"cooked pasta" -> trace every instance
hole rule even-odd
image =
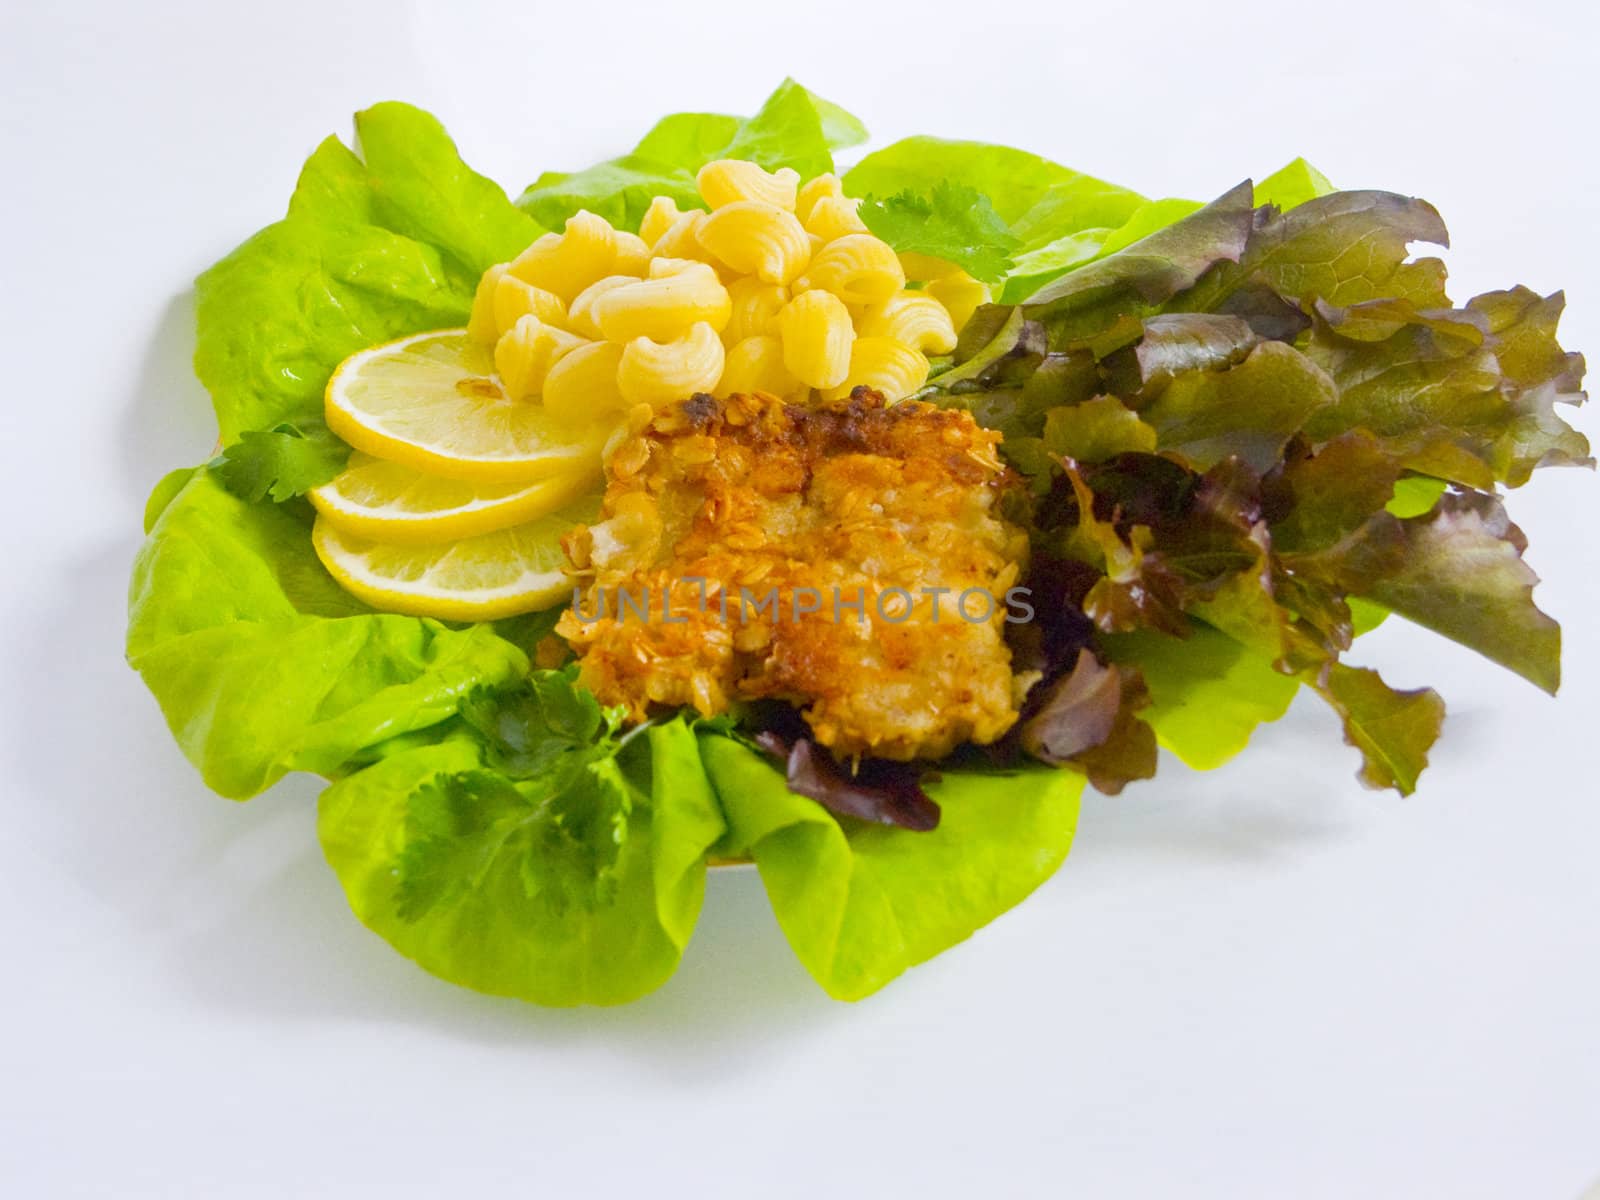
[[[706,262],[714,267],[721,267],[703,247],[696,235],[708,218],[708,214],[701,210],[694,210],[680,216],[651,246],[651,258],[692,259]]]
[[[493,298],[493,314],[497,333],[502,334],[511,329],[523,317],[530,314],[547,324],[564,327],[566,320],[566,309],[560,297],[542,288],[530,284],[507,271],[497,281]]]
[[[770,172],[754,162],[724,158],[703,165],[695,185],[709,209],[680,209],[673,197],[654,197],[635,234],[613,228],[596,214],[580,210],[559,233],[544,234],[512,261],[490,267],[478,283],[468,324],[469,337],[494,347],[496,370],[506,391],[519,399],[540,396],[554,414],[577,421],[629,406],[642,413],[702,391],[767,393],[790,403],[841,396],[863,383],[896,400],[920,390],[928,374],[927,356],[950,353],[960,327],[988,297],[985,287],[947,261],[896,252],[869,231],[835,174],[804,180],[789,167]],[[926,285],[907,290],[907,277]]]
[[[882,240],[870,234],[857,233],[845,235],[827,243],[812,261],[805,275],[795,283],[795,290],[823,289],[848,304],[865,305],[885,301],[905,286],[905,275],[895,252]]]
[[[888,337],[912,347],[925,354],[947,354],[955,348],[956,332],[950,313],[939,300],[923,291],[904,290],[884,301],[867,307],[856,327],[860,337]]]
[[[640,222],[639,237],[650,247],[675,224],[684,214],[679,210],[675,201],[669,197],[658,196],[653,199]]]
[[[753,274],[766,283],[787,284],[806,269],[812,253],[807,233],[793,214],[771,204],[752,200],[742,200],[726,204],[707,216],[699,226],[696,235],[701,246],[732,270],[741,274]]]
[[[614,274],[642,276],[647,271],[651,253],[650,244],[639,235],[618,229],[615,233],[616,243],[616,256],[611,270]]]
[[[625,342],[641,336],[669,342],[687,333],[695,324],[706,323],[715,331],[724,328],[729,321],[731,306],[728,292],[709,265],[698,262],[684,262],[669,273],[655,275],[661,259],[651,263],[652,278],[616,287],[595,298],[591,311],[604,337],[613,342]]]
[[[926,284],[924,290],[943,304],[949,313],[955,330],[959,332],[965,325],[979,306],[989,301],[989,292],[986,286],[964,271],[958,270],[950,274]]]
[[[603,335],[595,318],[594,305],[601,296],[615,288],[640,281],[638,276],[626,274],[616,274],[603,277],[590,285],[574,299],[567,314],[566,326],[574,332],[591,339],[600,339]]]
[[[740,340],[727,351],[723,372],[716,388],[717,395],[725,396],[738,393],[766,392],[784,399],[794,396],[805,387],[785,364],[782,340],[777,336],[766,334],[749,336]]]
[[[954,264],[944,259],[914,252],[901,252],[898,256],[906,276],[910,280],[925,282],[944,278],[957,272],[959,268]]]
[[[844,382],[849,373],[851,345],[855,337],[849,312],[842,301],[830,292],[813,290],[797,296],[787,304],[779,316],[784,364],[800,381],[810,387],[831,388]]]
[[[926,381],[929,369],[927,357],[911,347],[889,337],[858,337],[851,346],[847,376],[842,384],[822,391],[822,399],[829,400],[844,398],[856,386],[866,386],[878,391],[891,403],[905,398],[920,389]]]
[[[730,346],[750,336],[778,333],[778,315],[789,299],[788,290],[780,285],[765,283],[753,277],[742,277],[727,286],[731,304],[731,317],[722,332],[725,344]]]
[[[575,422],[593,420],[597,414],[626,407],[618,386],[618,368],[624,348],[611,342],[591,342],[566,353],[551,367],[544,381],[543,400],[546,409],[559,418]]]
[[[494,354],[495,368],[507,393],[514,399],[525,399],[536,395],[543,389],[550,369],[565,355],[587,344],[584,338],[544,323],[536,315],[522,316],[496,343]]]
[[[714,390],[723,373],[725,357],[723,344],[711,325],[702,322],[695,325],[684,337],[665,343],[644,336],[631,339],[623,349],[616,376],[617,385],[623,398],[630,404],[646,403],[658,406],[687,398],[697,392]]]
[[[831,172],[814,177],[801,186],[798,192],[794,208],[797,217],[804,223],[808,221],[817,202],[826,197],[843,197],[841,181]]]
[[[708,163],[699,170],[695,179],[701,196],[712,210],[740,201],[760,201],[791,212],[795,208],[799,176],[793,169],[785,167],[770,173],[756,163],[734,159],[723,159]]]
[[[602,218],[586,210],[582,210],[567,220],[563,234],[546,234],[538,239],[509,265],[509,273],[533,285],[554,293],[567,303],[592,282],[613,271],[617,255],[616,230]]]
[[[867,227],[858,214],[860,200],[839,196],[824,196],[816,201],[804,223],[806,230],[826,243],[848,234],[867,232]]]
[[[476,288],[467,327],[468,337],[481,343],[494,344],[501,331],[495,318],[495,299],[497,286],[506,273],[508,264],[500,263],[492,266],[483,274]]]

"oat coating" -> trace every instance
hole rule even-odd
[[[1003,636],[1004,598],[1026,565],[1027,535],[999,514],[999,500],[1019,483],[997,458],[998,434],[979,427],[967,413],[911,401],[886,407],[878,394],[860,388],[848,400],[816,408],[791,405],[761,393],[716,400],[702,394],[658,413],[639,412],[633,434],[609,457],[603,521],[571,535],[566,547],[584,591],[579,607],[564,614],[557,629],[579,656],[582,682],[606,704],[625,704],[637,720],[664,707],[686,705],[711,716],[742,700],[781,699],[800,707],[817,740],[841,756],[938,759],[963,742],[988,743],[1002,736],[1018,717],[1009,654]],[[966,615],[957,613],[957,600],[968,588]]]

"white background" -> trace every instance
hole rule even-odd
[[[1244,760],[1206,777],[1166,762],[1159,782],[1087,802],[1076,849],[1052,883],[975,939],[855,1007],[828,1002],[790,957],[752,874],[714,878],[698,936],[674,981],[624,1010],[550,1012],[475,996],[423,975],[356,924],[313,841],[314,782],[298,777],[243,807],[207,794],[120,654],[124,589],[145,492],[165,469],[205,457],[215,430],[190,368],[193,275],[282,210],[302,157],[356,108],[393,96],[433,109],[474,164],[516,192],[542,168],[574,167],[620,151],[666,110],[750,111],[786,72],[861,115],[882,141],[918,131],[1010,142],[1149,193],[1206,197],[1303,153],[1344,186],[1380,186],[1430,197],[1450,221],[1455,295],[1518,282],[1569,292],[1565,342],[1600,354],[1600,176],[1595,165],[1593,5],[1140,3],[1135,16],[1061,3],[701,5],[537,4],[6,4],[0,38],[0,214],[5,685],[0,825],[0,1194],[13,1197],[547,1195],[1052,1195],[1082,1197],[1490,1197],[1575,1199],[1600,1178],[1600,805],[1594,784],[1600,661],[1599,481],[1587,472],[1552,472],[1515,497],[1546,607],[1567,628],[1566,687],[1558,702],[1425,632],[1386,628],[1362,648],[1399,685],[1436,684],[1452,711],[1421,792],[1406,802],[1361,791],[1332,718],[1309,704],[1262,733]]]

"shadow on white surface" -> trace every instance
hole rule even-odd
[[[777,928],[754,872],[713,872],[698,932],[675,978],[643,1001],[614,1010],[550,1010],[466,991],[427,975],[358,923],[317,846],[314,813],[320,780],[294,775],[251,802],[239,805],[211,794],[175,747],[154,703],[122,658],[123,597],[135,543],[119,540],[69,570],[23,631],[16,660],[24,679],[54,674],[78,681],[72,690],[51,690],[49,703],[23,708],[11,750],[33,795],[52,798],[20,813],[33,845],[93,901],[99,940],[158,959],[129,965],[125,953],[104,955],[106,988],[118,988],[118,970],[153,971],[157,987],[185,991],[200,1010],[236,1018],[410,1025],[450,1038],[490,1044],[606,1042],[673,1073],[751,1070],[778,1027],[792,1034],[848,1017],[848,1009],[826,999],[798,966]]]
[[[193,363],[195,344],[195,297],[191,290],[172,297],[161,310],[138,368],[133,394],[120,419],[117,442],[121,482],[137,514],[156,481],[167,471],[206,461],[218,435],[209,397],[195,374]]]
[[[621,1009],[556,1011],[473,993],[430,977],[357,922],[315,840],[315,801],[321,781],[296,775],[245,805],[212,795],[177,749],[151,697],[123,660],[126,583],[138,545],[137,516],[152,485],[168,469],[204,461],[216,436],[209,400],[193,373],[193,295],[186,292],[167,303],[149,341],[118,427],[118,481],[128,500],[127,533],[40,580],[15,629],[14,679],[70,679],[73,687],[42,689],[6,728],[28,795],[50,799],[20,811],[30,841],[95,907],[97,940],[117,950],[98,952],[107,989],[119,987],[118,972],[149,972],[157,989],[176,989],[201,1011],[227,1018],[406,1024],[449,1038],[494,1044],[598,1041],[617,1044],[675,1071],[742,1070],[777,1026],[794,1030],[843,1018],[848,1010],[824,998],[790,954],[753,872],[714,872],[696,937],[675,977],[651,997]]]

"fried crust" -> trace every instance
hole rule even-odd
[[[915,402],[886,406],[879,394],[859,388],[848,400],[815,408],[788,404],[762,393],[717,400],[703,394],[655,414],[640,413],[636,431],[609,457],[603,521],[569,536],[567,550],[584,591],[557,627],[580,658],[581,681],[605,703],[626,705],[636,720],[666,706],[688,706],[711,716],[742,700],[779,699],[798,705],[817,740],[841,756],[938,759],[962,742],[990,743],[1017,720],[1009,651],[1003,637],[1004,597],[1025,566],[1027,535],[999,513],[1001,498],[1020,483],[997,457],[998,434],[978,426],[968,413]],[[955,605],[969,588],[964,614]]]

